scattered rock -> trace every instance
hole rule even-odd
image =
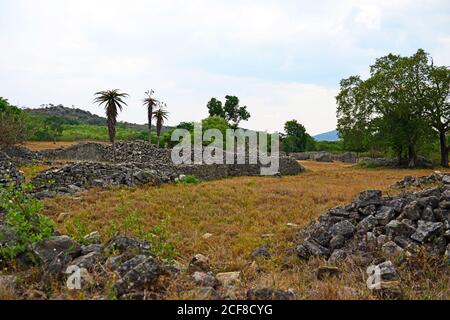
[[[46,266],[57,259],[72,259],[78,257],[81,253],[81,246],[69,237],[67,236],[56,236],[48,240],[37,244],[33,249],[33,251],[36,255]]]
[[[270,249],[266,246],[262,246],[257,248],[253,251],[252,256],[254,258],[262,257],[265,258],[270,258],[271,256],[269,250]]]
[[[389,241],[382,246],[382,252],[383,252],[388,255],[393,256],[395,256],[401,254],[404,250],[398,244],[393,241]]]
[[[325,278],[338,276],[340,274],[340,270],[336,267],[328,266],[322,266],[317,269],[316,274],[318,280],[324,280]]]
[[[347,220],[344,220],[344,221],[336,223],[330,230],[332,235],[334,236],[338,236],[338,235],[342,236],[347,239],[352,237],[355,231],[355,228],[353,224]]]
[[[207,257],[201,254],[196,254],[189,263],[188,270],[189,273],[193,273],[197,271],[200,272],[206,272],[210,271],[209,260]]]
[[[428,240],[433,236],[437,235],[443,231],[443,224],[440,222],[435,222],[437,223],[426,221],[421,221],[423,220],[419,221],[418,222],[418,226],[415,233],[411,236],[412,239],[422,243]]]
[[[263,288],[261,289],[252,289],[247,292],[247,299],[250,300],[254,301],[263,300],[295,300],[295,295],[291,292],[287,292],[278,290],[271,288]]]
[[[216,288],[219,284],[219,282],[212,274],[203,272],[194,272],[192,276],[193,279],[197,286],[208,287]]]
[[[219,281],[222,286],[227,287],[235,285],[239,283],[241,274],[240,272],[227,272],[225,273],[218,273],[216,276],[217,280]]]
[[[84,268],[88,270],[92,270],[97,266],[99,262],[103,260],[103,256],[100,253],[96,252],[92,252],[82,256],[81,256],[71,262],[71,265],[75,265],[81,268]]]
[[[211,238],[212,236],[213,238],[213,234],[209,233],[205,233],[202,237],[203,239],[207,240]]]
[[[134,266],[125,273],[119,281],[117,281],[114,287],[119,298],[126,294],[135,291],[142,291],[146,286],[151,284],[155,282],[159,277],[161,273],[161,269],[159,265],[153,257],[146,257],[144,261]]]
[[[84,240],[90,244],[99,244],[101,241],[101,237],[99,232],[97,231],[96,231],[89,234],[84,237]]]

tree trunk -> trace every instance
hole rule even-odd
[[[414,145],[410,145],[408,148],[408,167],[412,168],[416,166],[417,159],[417,155],[416,150]]]
[[[400,166],[402,161],[402,157],[403,151],[402,149],[399,149],[397,153],[397,157],[398,165]]]
[[[160,134],[158,134],[157,139],[157,145],[159,149],[160,146]]]
[[[440,141],[441,161],[441,166],[444,167],[449,167],[448,163],[449,161],[449,157],[448,152],[449,154],[449,148],[447,144],[447,140],[446,133],[445,131],[440,131],[439,135],[440,137]]]
[[[151,138],[152,121],[153,112],[152,108],[149,108],[148,111],[148,121],[149,137],[149,141],[150,145],[152,143]]]
[[[113,163],[116,163],[116,154],[115,145],[115,141],[112,141],[113,157]]]

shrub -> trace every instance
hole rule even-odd
[[[43,203],[30,195],[31,185],[25,184],[16,189],[11,183],[9,186],[0,188],[0,208],[5,209],[5,223],[4,227],[0,233],[0,239],[4,238],[9,234],[14,234],[14,241],[6,244],[4,247],[0,247],[0,258],[13,259],[18,255],[27,251],[29,247],[38,242],[49,239],[53,233],[54,229],[54,224],[49,218],[42,215]]]
[[[9,104],[7,100],[0,97],[0,126],[1,130],[0,139],[0,146],[5,145],[12,145],[23,142],[27,138],[29,131],[26,114],[20,109],[14,106]]]
[[[199,184],[200,182],[198,178],[192,175],[182,176],[178,181],[178,183],[185,184]]]
[[[161,259],[171,262],[176,258],[177,254],[175,244],[169,241],[168,240],[170,233],[166,226],[164,222],[154,227],[151,232],[147,233],[145,239],[149,241],[151,248],[152,254]]]

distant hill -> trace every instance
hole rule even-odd
[[[47,117],[52,116],[63,118],[69,120],[91,125],[106,125],[106,118],[99,116],[88,111],[77,108],[69,108],[62,105],[54,105],[51,104],[43,106],[42,108],[24,109],[28,114]],[[145,130],[149,127],[147,124],[137,124],[125,122],[119,122],[124,125],[128,128],[141,130]],[[168,129],[168,127],[164,127],[163,130]]]
[[[337,130],[333,130],[333,131],[328,132],[317,135],[313,137],[316,141],[338,141],[339,139],[338,132]]]

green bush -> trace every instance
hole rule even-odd
[[[183,176],[179,181],[178,179],[178,183],[185,184],[199,184],[200,182],[198,178],[192,175],[186,175],[188,176]]]
[[[54,223],[48,218],[41,214],[43,207],[43,203],[30,195],[31,185],[25,184],[16,189],[12,184],[8,186],[0,188],[0,208],[5,209],[5,227],[0,234],[0,239],[4,238],[10,233],[14,234],[14,241],[0,248],[0,257],[6,259],[13,259],[18,255],[27,251],[29,247],[38,242],[49,239],[52,235],[54,230]]]

